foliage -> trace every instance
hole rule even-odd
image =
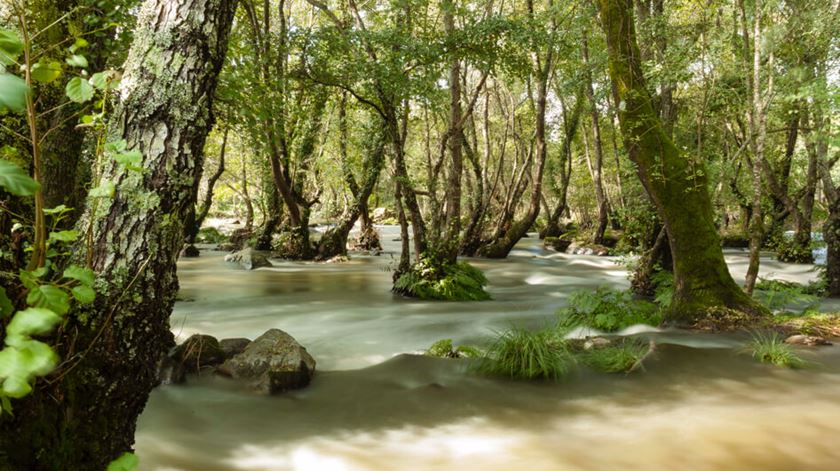
[[[630,292],[614,290],[606,287],[601,287],[594,291],[579,290],[572,293],[569,299],[569,305],[558,311],[559,322],[560,326],[571,327],[584,326],[606,332],[613,332],[636,324],[659,325],[662,321],[662,314],[652,303],[641,300],[634,300]]]
[[[491,296],[483,289],[488,281],[482,272],[466,262],[459,262],[455,264],[448,264],[441,267],[433,263],[428,257],[424,257],[407,272],[401,275],[394,284],[394,291],[401,294],[426,300],[465,301],[473,301],[488,300]]]
[[[652,277],[652,281],[655,287],[654,296],[654,300],[662,309],[666,309],[671,306],[674,294],[674,277],[672,272],[665,270],[658,270]]]
[[[770,364],[781,367],[794,368],[801,368],[805,366],[805,361],[799,357],[791,346],[785,343],[783,338],[778,333],[774,332],[767,333],[755,332],[752,337],[746,348],[753,358],[761,362]]]
[[[483,374],[519,379],[534,379],[557,380],[569,373],[575,362],[574,358],[563,339],[555,329],[547,329],[534,332],[518,328],[513,328],[498,334],[497,338],[484,355],[475,363],[471,365],[472,369]]]
[[[109,464],[106,471],[135,471],[139,466],[139,460],[136,455],[132,453],[126,452],[116,459]]]
[[[452,339],[442,339],[433,343],[426,352],[426,355],[441,358],[477,358],[481,356],[480,350],[475,347],[466,345],[461,345],[456,348],[453,344]]]
[[[213,227],[205,227],[200,229],[196,237],[196,242],[202,243],[215,244],[223,243],[227,241],[228,237],[223,234]]]
[[[580,357],[583,363],[597,370],[607,373],[629,372],[639,367],[643,359],[647,356],[651,349],[649,343],[639,338],[624,338],[614,340],[608,345],[601,347],[594,347],[581,353]]]
[[[794,282],[782,280],[775,280],[760,278],[759,282],[755,285],[754,297],[764,304],[768,309],[775,311],[794,306],[804,306],[802,310],[808,310],[814,308],[819,302],[819,298],[812,293],[819,292],[820,288],[819,283],[813,283],[808,285],[804,285]]]

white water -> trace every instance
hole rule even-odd
[[[477,303],[437,303],[406,300],[390,294],[389,253],[379,257],[355,257],[347,264],[278,263],[274,268],[248,272],[225,264],[220,253],[207,252],[178,264],[183,296],[193,301],[179,302],[172,317],[173,329],[182,338],[199,331],[220,338],[245,336],[252,339],[273,326],[287,331],[305,345],[318,362],[318,372],[309,388],[277,397],[255,397],[224,378],[191,378],[187,385],[162,387],[154,392],[137,428],[137,450],[143,470],[518,470],[635,469],[839,469],[840,449],[835,444],[840,426],[840,346],[802,352],[815,366],[805,371],[787,371],[758,364],[739,352],[744,337],[668,332],[653,333],[661,347],[642,374],[610,376],[581,372],[558,384],[526,383],[483,378],[464,372],[464,362],[409,355],[444,337],[457,343],[477,343],[512,324],[538,327],[553,320],[553,313],[573,290],[600,286],[627,287],[625,271],[610,258],[544,253],[535,239],[525,239],[506,261],[473,260],[488,275],[493,301]],[[761,273],[800,282],[814,276],[807,265],[783,265],[765,258]],[[730,252],[727,256],[735,278],[743,278],[747,261],[744,253]],[[389,251],[397,250],[392,228],[382,237]]]

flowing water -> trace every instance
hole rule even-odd
[[[214,377],[190,378],[186,385],[161,387],[154,391],[138,425],[136,446],[143,470],[314,470],[434,470],[769,469],[840,469],[840,346],[801,351],[812,367],[796,371],[761,365],[739,351],[746,337],[642,329],[660,345],[641,373],[605,375],[581,371],[558,383],[528,383],[478,377],[465,371],[465,362],[413,355],[440,338],[452,338],[456,344],[479,343],[493,332],[514,325],[537,327],[551,323],[556,310],[576,288],[627,287],[626,273],[612,258],[545,253],[534,238],[523,240],[508,260],[473,260],[488,275],[493,301],[474,303],[436,303],[402,299],[389,293],[395,231],[385,228],[386,253],[379,257],[356,257],[344,264],[276,262],[273,268],[247,272],[225,263],[220,252],[209,252],[179,263],[182,298],[172,316],[173,331],[182,339],[196,331],[220,337],[256,337],[269,328],[282,328],[301,342],[317,360],[317,374],[308,388],[276,397],[256,397],[228,379]],[[800,282],[815,277],[810,266],[779,264],[768,258],[762,260],[762,274]],[[742,279],[748,261],[744,252],[726,253],[734,276]]]

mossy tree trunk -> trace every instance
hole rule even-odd
[[[602,25],[607,37],[610,75],[620,123],[628,155],[637,166],[640,180],[654,203],[667,231],[674,261],[675,289],[673,304],[666,316],[667,322],[690,323],[706,317],[710,308],[723,307],[738,310],[754,315],[763,315],[767,312],[740,289],[731,277],[724,259],[714,221],[714,215],[702,162],[693,162],[680,153],[667,134],[656,112],[642,72],[640,53],[636,39],[632,0],[598,0]]]
[[[158,384],[157,362],[173,343],[168,321],[177,291],[176,258],[184,239],[183,220],[194,201],[194,188],[201,174],[203,145],[212,123],[211,108],[217,78],[227,47],[227,39],[236,4],[235,0],[147,0],[140,11],[134,44],[126,64],[119,102],[112,121],[112,139],[125,139],[129,148],[143,152],[143,171],[130,170],[111,162],[105,168],[105,178],[115,184],[114,197],[94,204],[77,226],[83,232],[92,227],[92,247],[79,247],[79,258],[87,261],[97,274],[97,299],[93,307],[72,309],[54,343],[65,361],[47,380],[39,383],[31,395],[14,403],[15,415],[0,416],[0,469],[25,470],[102,470],[115,458],[132,448],[136,423],[152,389]]]

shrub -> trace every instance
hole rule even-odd
[[[798,356],[790,345],[786,344],[780,335],[774,332],[768,333],[762,333],[758,332],[753,334],[752,340],[747,346],[747,351],[751,354],[753,358],[759,361],[781,367],[796,368],[800,368],[805,366],[805,361]]]
[[[665,270],[660,270],[652,276],[652,281],[654,285],[654,301],[663,309],[669,308],[672,304],[674,292],[674,278],[673,273]]]
[[[562,327],[569,328],[579,326],[584,326],[607,332],[613,332],[636,324],[659,325],[662,321],[662,314],[653,303],[640,300],[634,300],[629,292],[610,289],[602,286],[595,291],[581,290],[572,293],[569,300],[569,306],[558,311],[559,323]]]
[[[583,363],[597,370],[607,373],[629,372],[638,367],[651,350],[650,344],[639,338],[624,338],[615,340],[607,346],[592,348],[581,353],[581,358]]]
[[[460,262],[440,267],[436,267],[425,258],[423,258],[407,272],[401,275],[394,284],[394,291],[401,294],[427,300],[466,301],[477,301],[490,299],[490,295],[483,289],[488,281],[481,271],[465,262]]]
[[[567,346],[557,331],[549,329],[533,332],[518,327],[499,333],[497,338],[484,355],[471,367],[480,373],[517,379],[541,379],[556,380],[567,374],[572,368],[574,364],[574,359]]]

